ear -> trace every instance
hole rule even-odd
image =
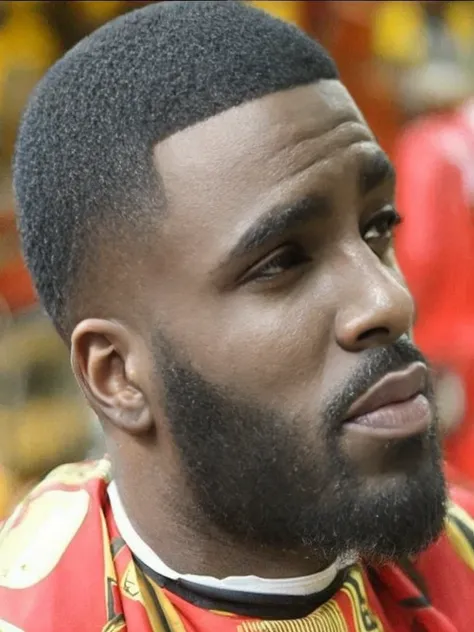
[[[146,377],[140,374],[139,367],[146,371],[147,363],[147,355],[140,338],[118,322],[100,319],[86,319],[76,326],[71,337],[71,363],[75,376],[91,406],[101,419],[131,434],[143,434],[151,430],[153,423],[153,417],[145,394],[146,384]]]

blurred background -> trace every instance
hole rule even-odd
[[[322,42],[336,59],[342,79],[356,100],[380,142],[398,167],[398,207],[404,219],[396,241],[398,260],[417,302],[416,340],[434,365],[449,477],[474,485],[474,273],[474,147],[474,2],[297,1],[250,2],[275,15],[295,23]],[[11,160],[18,122],[29,93],[48,67],[78,40],[113,17],[148,3],[135,1],[0,1],[0,518],[50,469],[63,462],[101,455],[104,448],[99,426],[79,394],[70,371],[68,353],[39,307],[22,261],[15,226],[11,184]]]

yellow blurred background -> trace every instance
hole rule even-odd
[[[98,424],[79,395],[70,371],[67,352],[38,306],[21,258],[14,222],[10,164],[19,119],[30,91],[49,66],[84,35],[115,16],[148,3],[132,1],[4,1],[0,2],[0,518],[25,491],[56,464],[99,454],[103,446]],[[474,72],[474,2],[416,2],[260,1],[251,3],[298,25],[317,38],[329,49],[339,66],[343,80],[355,98],[383,147],[393,158],[405,130],[422,118],[454,111],[471,100]],[[461,416],[466,428],[466,406],[471,394],[465,380],[453,380],[455,361],[440,353],[441,375],[449,374],[451,381],[442,382],[448,395],[443,400],[457,430]],[[444,320],[443,331],[449,331],[452,322]],[[457,401],[463,401],[462,411],[457,410]],[[422,274],[429,275],[429,263]],[[430,351],[429,335],[425,346]]]

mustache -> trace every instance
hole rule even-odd
[[[404,336],[391,345],[369,349],[365,352],[364,357],[356,369],[329,399],[325,407],[325,416],[328,422],[333,426],[340,424],[347,415],[353,403],[388,373],[405,369],[414,362],[423,362],[429,369],[429,364],[426,358],[408,337]],[[433,393],[433,387],[429,379],[424,393],[431,401]]]

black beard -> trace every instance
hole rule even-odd
[[[440,447],[435,428],[425,435],[395,442],[393,450],[412,456],[406,469],[406,476],[388,477],[371,485],[355,469],[341,449],[340,434],[341,421],[353,401],[387,372],[406,367],[409,363],[425,359],[408,340],[401,340],[391,346],[367,351],[357,373],[325,404],[321,422],[312,424],[297,418],[286,418],[207,381],[188,364],[161,335],[156,350],[166,391],[166,412],[194,498],[193,517],[198,523],[216,527],[235,541],[289,551],[302,551],[327,562],[356,552],[368,561],[392,560],[420,552],[438,537],[444,524],[446,496]],[[430,388],[425,395],[433,402],[433,394]]]

